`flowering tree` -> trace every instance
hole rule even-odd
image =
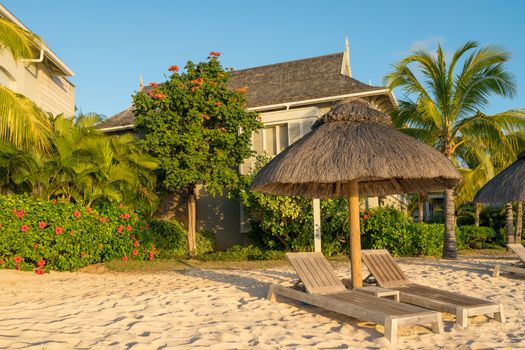
[[[135,117],[135,128],[142,137],[142,146],[160,161],[160,178],[163,189],[168,191],[183,190],[187,194],[188,216],[188,240],[190,254],[195,252],[196,199],[195,194],[197,183],[202,183],[211,195],[223,194],[224,189],[235,189],[239,183],[238,165],[252,154],[250,147],[252,132],[262,126],[254,112],[248,112],[245,108],[245,89],[233,91],[226,86],[230,73],[225,71],[218,59],[220,53],[211,51],[207,60],[198,64],[188,61],[184,72],[180,73],[178,66],[171,66],[169,79],[161,84],[151,83],[149,88],[138,92],[134,97]]]

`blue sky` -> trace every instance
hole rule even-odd
[[[493,44],[501,46],[513,54],[508,69],[515,74],[518,85],[518,96],[512,100],[493,97],[488,113],[525,106],[525,20],[525,1],[513,1],[463,0],[431,2],[419,1],[328,1],[174,1],[164,0],[150,1],[134,0],[118,1],[96,0],[82,1],[60,0],[2,0],[2,4],[32,30],[43,37],[48,44],[76,74],[71,80],[76,86],[76,106],[84,112],[95,112],[110,116],[129,106],[132,94],[138,89],[139,75],[143,75],[145,84],[152,81],[163,81],[168,67],[174,64],[182,67],[188,59],[199,61],[205,59],[209,51],[220,51],[224,66],[238,69],[343,51],[345,36],[349,36],[353,77],[379,86],[392,64],[415,48],[434,48],[438,39],[444,46],[446,51],[452,51],[467,40],[477,40],[483,45]]]

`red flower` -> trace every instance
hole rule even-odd
[[[132,226],[130,225],[129,224],[126,228],[127,233],[128,232],[132,230]]]
[[[159,85],[158,84],[154,82],[150,82],[149,85],[150,87],[155,88]]]
[[[39,268],[40,267],[43,267],[45,264],[45,260],[41,259],[40,259],[37,264]]]
[[[364,215],[363,218],[363,220],[368,220],[369,216],[368,218],[368,215]]]
[[[55,232],[56,235],[58,235],[62,233],[63,232],[63,228],[59,226],[60,227],[56,227]]]
[[[122,233],[123,229],[123,225],[120,225],[117,230],[118,233]]]
[[[37,250],[39,246],[38,242],[37,244],[36,242],[34,245],[34,250]]]
[[[140,242],[139,241],[135,241],[133,244],[133,246],[138,247],[140,246]]]
[[[47,225],[44,221],[40,221],[38,224],[38,225],[40,229],[44,229]]]
[[[92,212],[92,208],[91,207],[87,207],[89,208],[86,208],[86,212],[91,213]]]
[[[209,56],[213,58],[216,58],[220,56],[222,54],[219,52],[213,51],[209,53]]]
[[[80,218],[81,214],[79,211],[75,211],[73,215],[78,218],[79,216]]]
[[[126,213],[122,215],[122,218],[127,219],[131,218],[130,217],[130,214],[128,213]]]
[[[61,201],[62,204],[66,203],[65,202],[64,198],[62,198]]]
[[[168,70],[173,72],[177,72],[179,71],[179,67],[175,65],[173,65],[169,67]]]
[[[130,238],[131,240],[135,240],[135,238],[136,240],[135,235],[131,235]]]
[[[18,218],[22,219],[24,217],[25,213],[25,212],[23,209],[17,212],[16,211],[16,215],[18,216]]]
[[[24,232],[28,231],[28,226],[24,224],[24,225],[21,226],[20,231]]]
[[[57,204],[57,199],[52,199],[52,204]]]
[[[126,256],[124,256],[120,259],[124,262],[128,261],[128,257]]]
[[[215,102],[214,105],[216,107],[220,107],[222,105],[221,102]]]
[[[138,250],[133,250],[132,253],[133,256],[139,255],[137,254],[139,253]]]
[[[124,208],[124,206],[122,202],[119,204],[119,208]]]
[[[82,251],[80,255],[82,256],[80,257],[84,257],[88,254],[87,253],[83,251],[83,253]]]
[[[149,260],[152,261],[154,257],[154,253],[152,250],[149,254]]]
[[[107,223],[109,219],[107,218],[102,217],[98,220],[102,223]]]
[[[19,256],[15,256],[14,259],[15,264],[20,264],[22,260],[23,259]]]
[[[37,275],[41,275],[45,274],[45,270],[41,268],[39,268],[35,270],[35,272]]]

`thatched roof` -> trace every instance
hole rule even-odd
[[[285,103],[292,103],[300,101],[321,99],[350,94],[363,93],[369,93],[377,98],[380,103],[387,109],[393,108],[389,95],[385,88],[368,85],[346,75],[340,73],[344,53],[328,55],[286,62],[233,71],[227,84],[230,89],[247,88],[247,108],[254,108]],[[96,128],[107,129],[125,127],[132,127],[135,117],[131,106],[126,109],[98,124]]]
[[[260,170],[253,180],[252,189],[274,195],[293,195],[315,198],[348,196],[348,181],[359,180],[359,194],[363,196],[372,196],[429,191],[455,187],[462,178],[450,161],[435,149],[415,139],[396,130],[390,126],[390,117],[374,108],[370,103],[362,99],[347,99],[336,105],[312,126],[312,131],[279,154]]]
[[[517,161],[498,174],[480,189],[474,198],[474,202],[483,203],[506,203],[514,201],[525,201],[525,152],[519,155]]]

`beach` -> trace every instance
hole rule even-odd
[[[503,276],[492,278],[490,268],[497,263],[510,263],[516,261],[516,257],[506,256],[501,258],[485,257],[462,257],[456,261],[445,261],[438,259],[406,258],[397,260],[409,279],[414,282],[503,303],[507,321],[503,324],[485,316],[469,317],[469,328],[463,329],[454,326],[454,316],[444,314],[444,334],[434,334],[427,328],[418,326],[399,329],[398,345],[390,345],[383,335],[382,327],[281,298],[275,304],[265,300],[269,283],[291,285],[296,277],[292,269],[285,267],[252,270],[230,269],[190,269],[151,273],[82,272],[66,273],[54,272],[40,276],[33,273],[8,270],[0,270],[0,349],[297,349],[363,349],[367,348],[434,349],[525,349],[525,279]],[[350,276],[350,268],[345,264],[336,264],[336,271],[342,279]]]

